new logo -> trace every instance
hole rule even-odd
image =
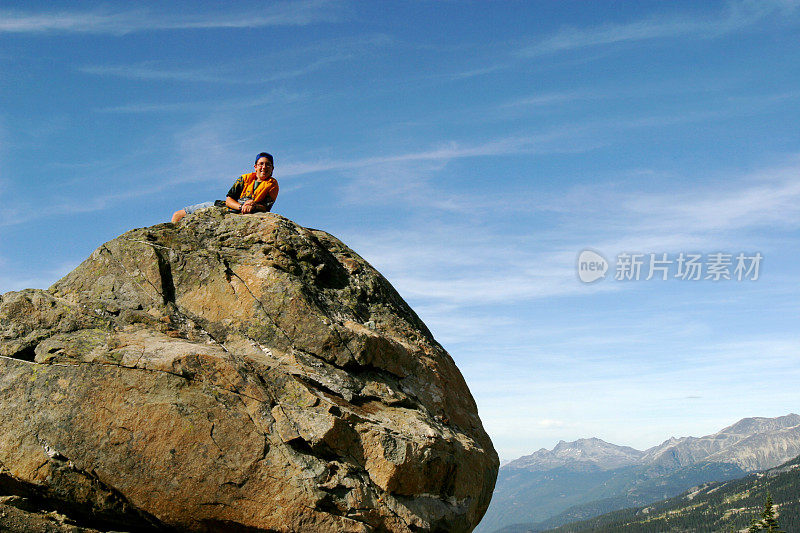
[[[580,252],[577,262],[577,267],[579,279],[585,283],[590,283],[604,278],[609,266],[605,258],[597,252],[587,249]]]

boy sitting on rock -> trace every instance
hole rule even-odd
[[[279,189],[277,181],[272,177],[273,167],[273,157],[269,153],[263,152],[256,157],[254,168],[255,172],[241,175],[235,182],[228,192],[224,204],[230,211],[245,214],[260,212],[269,212],[277,197]],[[205,202],[189,206],[174,213],[171,220],[173,224],[177,224],[183,217],[200,209],[213,207],[216,202]]]

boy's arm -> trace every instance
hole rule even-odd
[[[244,181],[242,177],[238,177],[226,195],[226,201],[225,199],[226,206],[233,210],[240,211],[243,205],[237,200],[240,198],[244,188]]]
[[[233,198],[229,196],[227,196],[225,202],[226,206],[231,209],[238,211],[240,211],[242,207],[242,206],[238,201]]]
[[[254,202],[251,204],[251,208],[250,212],[269,212],[274,202],[271,198],[267,198],[263,203],[258,203]]]

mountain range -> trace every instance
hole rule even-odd
[[[742,531],[749,526],[753,519],[758,519],[768,495],[774,500],[773,508],[781,530],[788,532],[800,531],[800,497],[797,489],[800,484],[800,456],[782,465],[764,472],[753,473],[736,480],[703,484],[678,496],[643,507],[616,511],[584,521],[569,524],[550,531],[553,533],[633,533],[703,531]],[[507,528],[502,531],[523,533],[532,530]]]
[[[582,520],[620,509],[644,505],[674,496],[689,488],[706,482],[730,480],[743,477],[749,473],[774,467],[800,455],[800,415],[791,414],[775,418],[745,418],[713,434],[701,437],[669,438],[661,444],[643,451],[609,443],[597,438],[580,439],[572,442],[561,441],[552,450],[542,449],[511,462],[501,467],[491,505],[475,532],[484,533],[496,531],[541,531],[578,520]]]

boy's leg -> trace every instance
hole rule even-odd
[[[205,202],[188,206],[181,210],[175,212],[172,217],[172,223],[176,224],[184,217],[188,214],[193,213],[198,210],[208,208],[214,206],[214,202]]]

